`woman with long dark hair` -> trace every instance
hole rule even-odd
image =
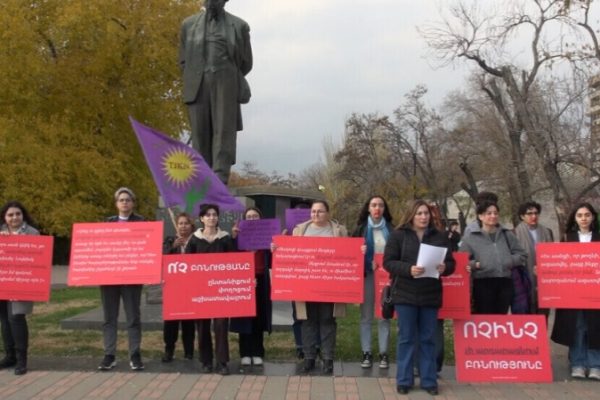
[[[28,353],[29,333],[26,316],[27,314],[31,314],[33,310],[33,302],[27,301],[22,301],[0,300],[0,322],[5,354],[4,358],[0,362],[0,369],[15,367],[14,375],[22,375],[27,373],[27,359]],[[0,235],[39,235],[38,230],[33,227],[33,222],[26,208],[19,201],[8,201],[0,210],[0,216],[2,224],[0,230]]]
[[[256,310],[256,317],[250,317],[232,318],[230,326],[231,331],[239,333],[239,349],[242,367],[252,365],[261,367],[265,356],[264,339],[264,332],[271,332],[271,318],[272,304],[270,298],[269,270],[271,262],[271,254],[269,250],[259,250],[255,252]],[[248,207],[243,214],[243,220],[258,220],[262,218],[262,212],[256,207]],[[232,236],[236,237],[240,230],[237,226],[232,229]]]
[[[392,280],[391,294],[398,320],[397,369],[397,392],[406,395],[414,385],[413,357],[418,357],[420,374],[420,387],[432,395],[438,395],[438,390],[436,368],[435,339],[438,311],[442,304],[442,285],[439,279],[421,276],[425,273],[425,267],[417,265],[421,244],[426,244],[447,249],[444,262],[437,267],[438,274],[446,276],[453,273],[455,265],[447,235],[443,232],[437,230],[433,222],[431,206],[423,200],[415,200],[400,227],[391,234],[384,250],[384,268],[390,273]],[[419,352],[415,355],[415,348],[418,341]]]
[[[600,310],[594,309],[556,309],[554,325],[551,338],[555,342],[569,347],[569,359],[571,370],[571,377],[576,378],[588,378],[600,381]],[[585,243],[600,241],[598,214],[592,205],[584,202],[579,204],[574,207],[568,218],[566,228],[565,241]]]
[[[163,338],[165,345],[165,352],[162,358],[162,362],[171,362],[174,357],[175,344],[177,340],[179,332],[179,326],[181,325],[182,340],[184,351],[184,358],[189,360],[193,359],[196,320],[170,320],[163,323]],[[194,231],[194,225],[192,217],[186,213],[179,213],[175,220],[176,236],[168,236],[163,243],[163,253],[168,254],[191,253],[190,240]]]
[[[384,267],[374,265],[374,254],[383,252],[390,234],[393,230],[391,213],[385,199],[381,196],[376,195],[369,198],[361,209],[357,223],[357,227],[352,236],[365,238],[363,249],[365,255],[364,260],[364,297],[363,302],[360,306],[360,337],[362,353],[361,368],[371,368],[373,361],[371,350],[371,333],[374,314],[375,294],[374,269]],[[388,353],[387,355],[390,329],[390,319],[379,319],[378,324],[379,368],[384,369],[389,368]]]

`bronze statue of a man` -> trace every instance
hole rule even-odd
[[[186,18],[182,24],[179,60],[183,73],[183,99],[188,107],[191,129],[192,146],[198,150],[208,164],[224,183],[228,182],[231,166],[236,162],[236,145],[237,131],[242,130],[241,105],[247,103],[250,98],[250,88],[244,76],[252,69],[252,53],[249,34],[249,25],[241,19],[225,11],[224,6],[227,0],[206,0],[204,9],[199,13]]]

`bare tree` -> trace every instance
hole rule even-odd
[[[553,108],[544,103],[542,85],[548,82],[543,79],[559,61],[573,61],[565,47],[565,39],[550,36],[550,32],[558,26],[569,26],[565,20],[564,2],[556,0],[523,0],[502,4],[503,9],[483,11],[480,7],[481,2],[473,3],[460,2],[448,8],[450,14],[439,23],[427,25],[420,31],[435,55],[445,62],[451,62],[463,59],[473,63],[480,74],[480,88],[494,106],[495,110],[502,119],[503,129],[510,145],[510,162],[516,173],[517,181],[515,199],[519,202],[529,198],[533,195],[532,180],[527,165],[527,149],[533,149],[544,177],[551,191],[559,225],[563,227],[572,199],[564,180],[564,169],[561,147],[558,143],[556,126],[542,122],[560,119],[561,108]],[[515,50],[519,41],[528,43],[528,48]]]

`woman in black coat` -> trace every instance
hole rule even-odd
[[[557,309],[551,338],[555,342],[569,347],[569,359],[571,370],[571,377],[576,378],[588,378],[600,381],[600,310],[594,309]],[[574,208],[567,221],[566,242],[596,242],[600,241],[599,225],[597,211],[588,203],[581,203]]]
[[[171,362],[174,357],[175,344],[177,340],[179,331],[179,327],[181,324],[182,339],[184,351],[184,358],[188,360],[193,360],[196,320],[191,320],[174,320],[164,321],[163,328],[163,337],[165,345],[165,352],[162,358],[162,362]],[[193,218],[188,213],[179,213],[175,219],[176,229],[176,236],[170,236],[166,238],[163,243],[163,253],[168,254],[191,253],[190,241],[194,230]]]
[[[398,320],[397,371],[397,391],[401,394],[407,394],[414,384],[413,363],[417,341],[419,346],[420,387],[435,396],[438,392],[436,366],[435,339],[438,311],[442,304],[442,283],[437,277],[419,277],[425,273],[425,267],[417,265],[419,251],[422,243],[447,249],[444,262],[437,267],[439,274],[445,276],[453,273],[455,265],[447,235],[435,228],[431,208],[428,203],[422,200],[416,200],[398,230],[394,231],[387,242],[384,253],[384,268],[390,273],[392,280],[391,294]]]

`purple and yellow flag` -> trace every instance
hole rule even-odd
[[[162,133],[142,124],[130,117],[130,121],[140,143],[147,162],[159,191],[167,207],[178,207],[193,215],[197,215],[201,204],[209,203],[216,204],[224,210],[243,211],[244,207],[236,198],[231,195],[227,188],[214,173],[198,152],[194,149],[177,140],[173,139]]]

